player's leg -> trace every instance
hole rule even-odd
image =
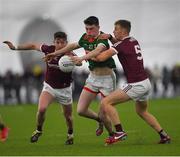
[[[77,106],[77,113],[81,116],[92,119],[99,121],[99,118],[97,113],[90,109],[89,110],[89,106],[93,99],[94,100],[96,97],[97,93],[95,92],[89,91],[85,89],[83,89],[80,96]]]
[[[46,110],[49,104],[53,101],[54,97],[53,95],[46,91],[42,91],[39,98],[38,110],[36,119],[37,121],[36,129],[33,133],[31,137],[31,142],[37,142],[39,137],[40,135],[41,137],[43,124],[44,123]]]
[[[59,89],[55,89],[56,96],[55,94],[55,96],[59,103],[60,104],[62,104],[62,106],[64,117],[65,118],[68,131],[67,132],[67,139],[65,143],[65,144],[69,145],[73,144],[73,124],[72,109],[72,105],[73,101],[72,96],[72,85],[71,85],[68,87]]]
[[[167,134],[162,128],[157,120],[152,114],[148,112],[147,107],[148,109],[148,105],[147,101],[136,101],[136,111],[139,116],[148,124],[155,130],[159,133],[161,139],[159,143],[163,143],[162,144],[166,143],[170,143],[170,138]]]
[[[107,96],[116,89],[116,76],[114,72],[113,71],[111,75],[107,75],[99,76],[96,81],[97,83],[97,87],[99,84],[99,90],[101,94],[102,98],[102,99]],[[104,125],[105,127],[108,132],[109,136],[113,136],[114,135],[114,131],[113,130],[111,121],[109,117],[107,116],[108,117],[104,117],[105,124],[104,122],[102,126],[100,122],[99,124],[99,126],[96,131],[96,135],[101,134],[102,134],[103,129],[102,128],[104,127],[101,127]],[[99,113],[99,114],[101,118],[103,117],[103,113],[101,112],[101,108],[100,106]]]
[[[125,139],[127,135],[124,131],[122,127],[118,113],[115,107],[116,104],[117,106],[117,103],[121,103],[130,100],[130,98],[123,90],[119,89],[116,90],[106,97],[101,101],[101,109],[102,115],[101,113],[101,118],[105,124],[108,116],[109,117],[114,126],[116,130],[116,134],[113,136],[106,139],[106,144],[112,144],[118,141]]]
[[[42,93],[40,95],[38,108],[37,117],[37,130],[42,131],[43,123],[44,123],[46,110],[49,104],[53,101],[54,97],[53,95],[46,91],[42,91]]]
[[[2,120],[1,115],[0,118],[0,132],[1,130],[0,135],[0,140],[4,142],[5,141],[7,140],[9,132],[9,128],[6,126]]]
[[[68,105],[62,105],[63,109],[63,113],[66,121],[66,123],[68,130],[67,135],[67,139],[65,143],[65,144],[69,145],[73,144],[73,124],[72,109],[72,104]]]
[[[102,134],[103,132],[103,127],[104,125],[106,129],[109,135],[109,136],[113,136],[114,135],[114,131],[113,130],[111,121],[109,117],[104,115],[103,116],[103,111],[102,113],[100,108],[99,112],[99,116],[102,122],[100,123],[99,124],[98,128],[96,130],[96,135],[98,136]]]
[[[77,108],[77,113],[81,116],[92,119],[96,120],[98,123],[98,128],[96,130],[96,135],[99,136],[103,133],[103,124],[99,117],[99,114],[98,114],[92,110],[90,109],[89,108],[90,103],[96,98],[97,92],[95,92],[88,88],[84,88],[81,93],[78,103]]]
[[[120,121],[118,113],[116,109],[115,110],[115,105],[117,105],[117,103],[120,103],[128,101],[130,99],[128,95],[123,91],[120,89],[118,89],[116,90],[106,97],[102,99],[101,104],[101,109],[104,115],[108,115],[111,120],[114,126],[115,125],[116,125],[120,123]]]

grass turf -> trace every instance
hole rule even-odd
[[[136,155],[141,156],[152,155],[159,156],[164,155],[169,156],[174,155],[172,156],[180,155],[180,123],[178,122],[180,119],[180,98],[176,98],[172,99],[166,99],[150,100],[149,111],[157,117],[162,126],[170,135],[173,143],[164,145],[158,145],[159,135],[154,131],[139,118],[135,112],[134,105],[132,101],[117,106],[121,119],[124,128],[128,134],[128,139],[111,146],[104,146],[104,140],[107,136],[106,130],[103,135],[99,137],[95,136],[96,125],[95,121],[80,117],[76,112],[76,105],[74,105],[74,130],[75,140],[74,145],[68,146],[64,145],[66,137],[66,126],[61,109],[58,104],[55,103],[48,108],[46,116],[46,120],[44,126],[43,134],[37,143],[30,143],[30,137],[35,128],[35,121],[37,106],[34,105],[0,106],[0,113],[3,119],[10,128],[10,132],[8,140],[4,143],[0,142],[0,156],[14,156],[12,155],[20,156],[45,156],[68,156],[117,156],[124,155],[122,156]],[[92,110],[98,111],[98,103],[94,102],[91,106]]]

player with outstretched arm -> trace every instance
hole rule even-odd
[[[96,57],[96,61],[100,61],[101,62],[106,60],[116,54],[117,54],[119,61],[123,67],[124,73],[127,79],[127,83],[122,87],[124,88],[117,89],[101,101],[101,107],[102,113],[100,117],[105,124],[108,116],[116,128],[116,133],[112,136],[106,139],[106,144],[112,144],[125,139],[127,135],[123,129],[119,117],[117,110],[115,108],[116,105],[130,100],[135,100],[136,113],[149,125],[160,135],[160,139],[159,143],[161,144],[170,143],[171,140],[167,133],[163,130],[156,118],[150,113],[148,111],[148,97],[151,90],[151,84],[147,75],[145,71],[143,63],[143,59],[140,46],[138,42],[135,38],[129,36],[131,28],[131,23],[126,20],[119,20],[115,22],[114,33],[115,38],[117,41],[110,49],[103,52]],[[72,57],[75,63],[79,63],[84,60],[92,58],[98,54],[96,52],[92,52],[82,57]],[[107,35],[108,39],[111,35]]]
[[[73,144],[73,128],[72,107],[72,84],[71,86],[72,78],[72,72],[66,73],[61,71],[58,66],[58,62],[62,55],[57,57],[56,57],[52,60],[49,62],[47,62],[47,69],[45,75],[45,79],[43,88],[39,98],[39,101],[37,115],[37,122],[36,129],[33,133],[30,139],[31,142],[37,142],[39,137],[42,135],[43,126],[45,118],[45,115],[47,108],[53,101],[55,98],[61,105],[62,103],[63,112],[66,122],[68,131],[67,132],[67,139],[65,143],[65,144],[70,145],[68,144]],[[62,32],[56,32],[54,35],[54,44],[49,46],[45,44],[31,43],[27,43],[19,45],[16,48],[11,42],[7,41],[3,42],[8,45],[10,49],[15,50],[20,50],[23,52],[22,50],[35,50],[43,52],[46,55],[55,51],[61,49],[67,45],[67,37],[66,33]],[[69,51],[65,54],[70,55],[74,55],[73,52]]]

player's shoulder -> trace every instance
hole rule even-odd
[[[52,53],[55,49],[55,46],[53,45],[42,44],[41,47],[41,51],[44,52],[51,52],[52,50]]]
[[[108,39],[101,39],[97,38],[96,42],[98,43],[102,43],[107,47],[109,47]],[[104,34],[104,32],[100,31],[99,35],[100,34]]]
[[[137,42],[137,40],[133,37],[132,36],[127,39],[131,42]]]
[[[125,39],[120,40],[115,43],[114,44],[113,46],[114,48],[119,47],[119,48],[125,44],[125,45],[130,42],[130,38],[132,38],[128,36],[128,37],[123,38]]]
[[[127,37],[126,37],[120,41],[119,41],[113,45],[115,45],[115,46],[119,45],[123,45],[126,44],[124,45],[134,43],[138,43],[138,42],[134,37],[130,36],[129,36]]]
[[[96,40],[101,41],[108,41],[108,39],[99,39],[99,38]],[[102,31],[100,31],[99,35],[106,34]]]
[[[82,34],[83,35],[79,38],[79,42],[78,42],[81,47],[82,45],[82,43],[87,40],[88,40],[88,37],[86,33]]]
[[[82,34],[80,39],[82,39],[86,40],[87,39],[87,35],[88,34],[84,33]]]
[[[133,38],[135,37],[130,36],[128,37],[127,37],[124,39],[123,40],[124,43],[128,42],[129,43],[138,43],[137,39]]]
[[[54,48],[56,46],[52,45],[48,45],[44,43],[40,45],[42,46],[40,47],[49,48]]]
[[[138,40],[133,37],[129,37],[128,42],[128,44],[133,45],[131,46],[135,45],[139,45],[139,42],[137,41]]]
[[[116,47],[122,44],[123,42],[123,40],[121,40],[113,44],[113,47]]]

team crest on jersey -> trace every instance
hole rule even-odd
[[[92,44],[89,45],[89,50],[93,50],[94,49],[94,45]]]

